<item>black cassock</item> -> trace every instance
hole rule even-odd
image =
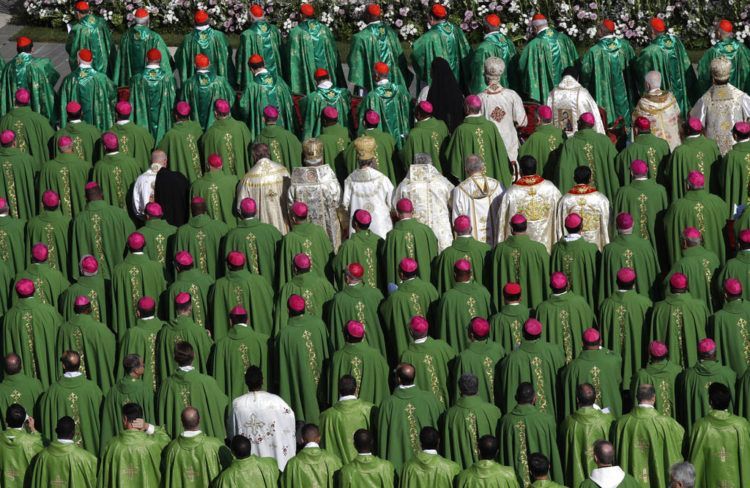
[[[161,168],[156,176],[154,190],[154,198],[156,202],[160,204],[163,210],[164,218],[168,223],[176,226],[180,226],[186,223],[189,218],[189,208],[188,210],[190,184],[188,179],[179,172],[169,170],[168,168]]]

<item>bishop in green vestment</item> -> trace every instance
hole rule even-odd
[[[50,253],[48,247],[44,243],[38,242],[31,247],[31,263],[27,268],[16,275],[15,280],[28,279],[35,283],[36,291],[36,296],[42,303],[51,305],[56,309],[58,309],[60,295],[67,289],[70,283],[62,272],[52,266],[49,260]]]
[[[119,139],[113,132],[104,132],[101,139],[105,155],[97,162],[92,173],[92,178],[99,186],[103,190],[105,201],[116,208],[126,209],[130,207],[131,189],[140,174],[141,165],[132,157],[121,150]]]
[[[652,384],[656,389],[656,395],[655,408],[659,413],[677,419],[676,390],[676,379],[682,371],[681,367],[667,360],[668,350],[665,344],[657,341],[651,341],[649,345],[649,362],[645,368],[639,370],[632,380],[631,392],[637,392],[641,384]]]
[[[279,283],[281,287],[293,278],[295,256],[301,253],[307,254],[311,261],[311,271],[331,281],[332,277],[331,262],[333,255],[333,249],[330,239],[322,227],[310,221],[307,216],[308,212],[307,205],[301,202],[294,202],[290,213],[291,227],[289,232],[282,237],[278,257]]]
[[[67,118],[67,124],[60,123],[60,128],[55,133],[51,141],[52,149],[53,154],[57,157],[62,152],[61,139],[66,136],[71,138],[73,151],[78,158],[87,162],[92,162],[98,160],[99,152],[96,146],[100,139],[101,135],[101,130],[95,126],[83,120],[83,109],[80,103],[76,101],[69,101],[65,107],[60,107],[65,110]]]
[[[2,460],[0,464],[4,479],[3,484],[9,488],[22,488],[30,485],[32,462],[36,455],[43,450],[42,436],[35,429],[33,420],[27,416],[27,410],[20,405],[14,403],[2,420],[7,424],[7,429],[0,433],[0,454]]]
[[[500,83],[503,87],[515,89],[518,83],[516,78],[518,58],[518,54],[512,39],[501,31],[501,19],[497,14],[491,13],[483,18],[483,23],[484,38],[471,55],[468,73],[471,80],[468,84],[469,92],[476,94],[480,93],[488,87],[484,75],[484,61],[492,56],[502,59],[506,67],[500,78]]]
[[[243,92],[235,104],[234,110],[238,119],[246,123],[254,140],[262,130],[267,117],[266,110],[267,106],[275,109],[278,115],[277,120],[278,125],[292,133],[298,133],[298,119],[289,87],[279,74],[274,74],[266,68],[265,60],[257,54],[253,54],[245,61],[249,66],[249,80],[243,87]]]
[[[332,261],[332,265],[335,283],[339,289],[343,289],[345,270],[353,263],[363,263],[363,283],[370,287],[384,290],[384,273],[380,272],[381,257],[385,241],[379,236],[369,229],[373,218],[366,210],[360,209],[354,212],[351,223],[353,231],[347,240],[343,241]]]
[[[273,325],[273,331],[269,330],[268,334],[275,337],[287,323],[289,317],[286,305],[288,299],[295,294],[302,296],[306,303],[306,312],[314,316],[322,319],[335,293],[334,288],[326,278],[312,272],[312,263],[308,255],[300,253],[293,258],[295,276],[282,287],[276,299],[276,306]],[[272,290],[268,286],[268,292],[272,294]]]
[[[24,269],[26,264],[26,246],[18,245],[14,244],[24,242],[25,236],[26,220],[10,216],[10,211],[8,203],[4,198],[0,197],[0,258],[7,269],[10,276],[14,277],[16,273]]]
[[[156,317],[156,301],[151,297],[142,297],[138,303],[138,320],[134,326],[126,331],[124,337],[119,341],[118,348],[116,378],[122,378],[127,372],[126,357],[136,355],[141,359],[143,369],[141,380],[147,387],[151,395],[155,394],[160,383],[167,375],[161,376],[160,366],[157,350],[159,333],[167,324]]]
[[[332,75],[331,81],[335,86],[346,87],[346,82],[343,72],[335,39],[332,32],[328,26],[315,18],[315,8],[310,4],[301,4],[299,23],[289,31],[289,35],[284,52],[284,65],[283,69],[292,91],[295,95],[307,95],[315,90],[318,78],[318,70],[323,69]],[[304,139],[317,136],[317,134],[311,136],[306,134]]]
[[[280,487],[285,488],[294,488],[302,486],[314,486],[322,488],[331,488],[335,486],[334,482],[342,465],[341,460],[335,455],[320,447],[321,432],[316,425],[308,423],[302,427],[300,436],[304,447],[293,456],[286,465],[281,477]]]
[[[348,173],[345,156],[345,152],[351,143],[349,129],[338,123],[338,111],[332,107],[326,107],[321,115],[321,131],[318,138],[323,144],[323,157],[325,164],[329,165],[337,174],[340,184],[345,180],[344,175]]]
[[[207,213],[212,219],[222,221],[231,229],[235,227],[237,220],[234,212],[236,191],[239,180],[233,173],[226,174],[223,170],[223,162],[221,156],[215,153],[208,156],[208,172],[192,183],[190,191],[191,198],[202,197],[207,203]],[[215,128],[216,124],[209,132]]]
[[[459,398],[460,388],[457,380],[465,373],[474,374],[478,379],[478,395],[484,402],[495,402],[497,365],[506,353],[501,345],[490,339],[490,324],[484,317],[476,317],[471,320],[468,329],[469,343],[465,349],[459,353],[453,364],[451,375],[453,386],[451,390],[453,400]]]
[[[226,34],[219,30],[215,29],[209,25],[210,20],[208,12],[199,9],[194,15],[194,28],[185,35],[174,56],[177,71],[183,84],[204,67],[192,65],[195,58],[202,55],[207,58],[212,66],[211,71],[225,83],[234,83],[236,77],[234,64],[231,55],[232,51]],[[233,97],[223,97],[229,99]]]
[[[32,55],[34,49],[33,42],[29,37],[21,36],[16,41],[16,55],[7,62],[0,72],[0,91],[2,95],[0,103],[0,113],[6,113],[11,110],[14,96],[19,88],[26,88],[30,94],[30,105],[33,111],[45,116],[52,123],[56,122],[54,109],[55,99],[54,87],[61,76],[54,67],[50,59]]]
[[[356,458],[357,454],[353,441],[354,433],[360,429],[369,429],[371,424],[376,419],[372,418],[376,411],[373,404],[357,397],[356,393],[360,385],[352,375],[345,375],[336,380],[339,396],[333,403],[331,407],[320,413],[321,446],[336,456],[345,464]]]
[[[374,439],[369,430],[361,429],[354,433],[354,445],[358,455],[342,468],[339,474],[340,488],[354,488],[362,486],[378,486],[389,487],[394,485],[394,467],[393,463],[374,455]]]
[[[439,455],[437,451],[440,444],[440,434],[436,428],[428,426],[422,428],[419,435],[421,451],[415,453],[414,457],[405,463],[399,476],[399,486],[403,488],[418,488],[424,486],[454,486],[455,477],[461,472],[461,467],[456,463]]]
[[[172,374],[163,380],[157,396],[157,416],[159,424],[164,426],[170,437],[175,438],[185,430],[180,418],[185,407],[192,406],[202,413],[200,421],[200,430],[209,436],[224,439],[226,435],[224,419],[227,411],[229,400],[215,380],[211,377],[198,371],[193,367],[194,353],[190,343],[177,341],[174,345],[174,359],[179,368]]]
[[[259,4],[250,5],[249,18],[250,24],[240,35],[239,44],[235,53],[234,61],[236,69],[236,83],[242,90],[252,81],[254,76],[252,70],[248,68],[247,61],[253,54],[257,54],[263,58],[267,69],[271,75],[278,79],[282,79],[284,73],[281,54],[282,36],[277,26],[266,18],[264,8]]]
[[[670,147],[667,141],[651,133],[650,120],[645,117],[637,117],[633,125],[634,140],[618,154],[615,160],[615,166],[621,185],[628,185],[631,181],[631,163],[637,159],[647,163],[649,176],[662,184],[665,180],[666,165],[670,156]]]
[[[535,14],[531,22],[535,37],[529,41],[521,53],[519,61],[519,73],[521,92],[526,95],[532,100],[542,103],[546,101],[549,93],[560,82],[562,72],[567,68],[574,65],[578,60],[578,53],[573,43],[567,35],[550,27],[545,17],[540,14]],[[572,185],[562,185],[566,188]]]
[[[459,259],[454,266],[454,270],[456,284],[453,288],[443,293],[436,307],[437,332],[436,336],[444,340],[459,353],[468,346],[468,327],[471,320],[476,317],[489,317],[492,311],[490,293],[486,288],[472,278],[472,264],[467,259]]]
[[[321,119],[324,110],[328,107],[336,108],[338,116],[337,122],[346,128],[351,128],[351,95],[347,89],[334,86],[333,79],[327,70],[319,69],[315,71],[315,85],[299,103],[303,120],[303,124],[301,132],[303,141],[318,136],[322,129]],[[297,94],[292,87],[292,92]]]
[[[697,88],[699,93],[703,93],[711,87],[712,81],[710,70],[710,64],[713,59],[720,57],[726,57],[731,63],[731,71],[729,82],[733,86],[745,92],[750,88],[750,51],[744,43],[736,39],[733,33],[734,27],[730,21],[722,20],[717,23],[715,32],[717,42],[704,52],[697,66]]]
[[[519,385],[514,396],[518,404],[501,418],[498,428],[498,440],[500,447],[498,459],[504,465],[513,467],[519,484],[526,486],[530,483],[527,455],[530,452],[540,452],[550,459],[551,471],[551,477],[556,481],[562,481],[563,475],[563,467],[557,445],[556,426],[554,417],[548,413],[541,412],[535,405],[537,401],[532,384],[525,382]]]
[[[169,285],[165,297],[169,302],[165,304],[168,310],[167,316],[170,320],[176,317],[176,309],[174,300],[179,293],[190,293],[192,303],[192,320],[201,327],[209,329],[212,322],[209,310],[209,292],[215,281],[210,276],[195,267],[193,257],[186,251],[179,251],[175,254],[174,263],[176,274],[173,282]]]
[[[671,154],[665,173],[665,184],[669,184],[671,201],[684,197],[686,192],[685,182],[689,172],[696,171],[701,172],[709,183],[709,188],[713,193],[720,194],[720,178],[722,174],[721,169],[721,154],[717,143],[703,135],[703,125],[699,119],[690,117],[685,124],[685,137],[681,145],[677,146]]]
[[[459,216],[453,222],[454,239],[451,245],[442,251],[435,262],[435,280],[437,290],[442,294],[456,286],[455,267],[459,260],[466,260],[470,263],[473,279],[476,283],[486,286],[492,281],[485,268],[490,256],[491,246],[484,242],[476,240],[472,235],[472,228],[469,219],[465,216]]]
[[[242,435],[235,435],[231,442],[233,458],[230,466],[223,471],[211,484],[216,488],[233,488],[239,485],[249,483],[260,488],[274,488],[278,486],[279,478],[279,469],[275,459],[268,457],[259,457],[251,454],[252,446],[251,441]]]
[[[22,152],[31,156],[34,162],[34,172],[38,172],[44,162],[49,159],[49,148],[48,143],[54,132],[47,117],[33,110],[31,104],[31,93],[25,88],[19,88],[14,95],[15,101],[15,108],[11,109],[0,118],[0,131],[7,130],[13,130],[16,136],[16,147]]]
[[[28,221],[36,213],[35,180],[38,168],[32,158],[28,155],[23,153],[18,147],[18,140],[13,130],[4,130],[0,135],[0,166],[3,170],[0,176],[0,190],[8,207],[10,216]]]
[[[592,310],[596,310],[598,305],[597,294],[595,290],[598,285],[601,256],[596,244],[588,241],[580,235],[585,221],[580,218],[565,219],[565,227],[567,234],[553,245],[550,261],[550,270],[564,272],[570,286],[570,290],[584,298]],[[573,228],[570,223],[578,223]],[[570,217],[578,214],[569,214]]]
[[[76,445],[74,441],[76,426],[75,421],[72,417],[65,415],[57,421],[55,431],[57,439],[52,441],[43,451],[38,454],[33,467],[30,486],[34,488],[45,488],[51,486],[53,482],[59,482],[67,486],[78,486],[86,488],[94,488],[97,472],[97,457]]]
[[[151,153],[155,146],[155,141],[148,128],[142,126],[131,120],[133,108],[129,102],[121,101],[115,105],[116,121],[114,125],[107,130],[118,137],[120,151],[136,160],[141,170],[147,168],[151,162]],[[104,153],[106,153],[106,147],[102,147]],[[167,130],[168,126],[163,129]]]
[[[746,205],[750,196],[747,187],[750,180],[750,175],[746,166],[746,158],[750,159],[750,134],[746,133],[740,133],[736,125],[732,132],[735,142],[729,151],[723,157],[719,179],[719,184],[728,207],[730,215],[734,216],[737,212],[736,207],[742,205]],[[2,126],[2,121],[0,118],[0,126]]]
[[[490,336],[491,339],[501,345],[504,350],[508,352],[514,351],[520,347],[522,340],[523,325],[529,317],[531,311],[528,307],[521,304],[522,292],[521,286],[516,283],[510,282],[503,287],[502,295],[503,297],[503,303],[498,312],[490,318],[491,329]]]
[[[154,143],[158,144],[171,127],[173,119],[172,113],[177,93],[176,82],[171,69],[163,60],[166,56],[160,51],[156,49],[150,49],[147,54],[147,60],[145,66],[132,74],[129,83],[131,93],[130,98],[133,110],[132,119],[135,124],[148,130],[153,139]]]
[[[567,486],[578,486],[589,477],[596,464],[590,453],[590,447],[599,439],[608,440],[610,437],[610,430],[615,420],[614,415],[608,411],[604,411],[595,403],[597,393],[592,385],[588,383],[581,383],[576,389],[576,401],[577,409],[560,424],[559,442],[562,467],[565,474],[565,482]]]
[[[102,406],[101,425],[101,446],[106,446],[110,439],[123,432],[122,417],[122,406],[128,403],[137,403],[143,410],[142,418],[147,422],[154,424],[156,417],[154,400],[155,396],[150,384],[143,380],[145,368],[143,358],[135,354],[127,354],[118,365],[118,369],[124,369],[125,373],[112,387],[106,395]]]
[[[150,61],[155,61],[161,68],[164,73],[172,74],[172,59],[167,46],[160,34],[150,28],[149,23],[150,19],[149,12],[146,8],[136,8],[133,17],[134,24],[130,26],[121,38],[116,60],[112,73],[112,79],[117,86],[127,86],[133,76],[139,74]],[[159,59],[150,59],[153,57],[152,50],[159,53]]]
[[[448,20],[448,12],[445,6],[438,4],[433,4],[430,9],[429,20],[430,28],[414,42],[412,52],[412,61],[414,70],[417,76],[417,90],[423,86],[432,84],[431,69],[434,59],[443,58],[448,64],[455,78],[464,90],[467,86],[471,77],[468,71],[472,48],[461,28]]]
[[[518,155],[519,160],[525,156],[532,156],[537,161],[538,167],[538,173],[546,179],[553,180],[556,176],[558,161],[562,146],[567,136],[565,132],[552,124],[553,116],[552,109],[548,106],[542,105],[537,110],[537,124],[535,130],[520,147]]]
[[[279,332],[276,341],[278,349],[278,362],[279,394],[295,412],[295,418],[310,423],[318,423],[321,403],[325,402],[326,382],[324,367],[330,358],[330,340],[324,322],[318,318],[305,312],[305,299],[299,295],[292,295],[287,302],[290,318],[286,325]]]
[[[498,440],[494,437],[490,435],[485,435],[480,439],[478,451],[480,460],[468,468],[462,471],[456,479],[455,486],[458,488],[470,488],[476,486],[483,486],[489,488],[517,488],[519,485],[515,474],[513,468],[499,464],[496,460],[498,452]]]
[[[103,18],[92,13],[88,2],[76,2],[75,7],[75,21],[70,25],[65,45],[65,49],[69,56],[70,69],[74,71],[78,64],[77,56],[80,50],[84,49],[92,53],[94,58],[93,69],[109,77],[113,75],[117,53],[107,21]]]
[[[124,487],[136,485],[143,486],[155,486],[159,484],[161,476],[161,452],[171,440],[163,428],[147,423],[143,424],[143,409],[140,405],[130,402],[122,406],[122,423],[125,429],[120,434],[110,440],[107,445],[102,447],[97,479],[99,487]]]
[[[99,418],[103,395],[98,386],[92,381],[87,379],[81,369],[81,357],[78,352],[68,350],[60,358],[62,364],[63,376],[50,386],[40,398],[38,408],[41,430],[47,438],[53,439],[54,426],[59,418],[68,415],[75,421],[75,431],[73,438],[75,445],[83,448],[92,454],[100,452],[100,423],[89,420]],[[53,369],[50,364],[50,373]]]
[[[385,63],[379,62],[375,64],[374,80],[376,85],[363,99],[358,108],[359,114],[359,134],[365,131],[364,121],[370,111],[377,113],[380,117],[378,128],[390,134],[394,138],[398,151],[402,148],[410,128],[412,119],[412,112],[411,99],[407,88],[390,80],[388,67]]]
[[[159,263],[165,271],[168,277],[172,275],[169,260],[174,255],[173,242],[177,227],[170,224],[165,220],[161,205],[155,202],[148,202],[144,210],[145,222],[138,230],[145,238],[150,245],[146,247],[146,253],[152,261]]]
[[[465,373],[458,377],[457,383],[460,394],[445,415],[443,425],[443,447],[446,457],[459,465],[461,469],[466,469],[479,460],[478,445],[479,439],[485,435],[496,435],[501,415],[500,409],[494,405],[493,400],[488,401],[479,394],[479,388],[480,382],[475,374]]]
[[[39,177],[39,188],[45,191],[42,196],[42,201],[46,192],[52,192],[56,195],[59,202],[59,213],[71,219],[75,218],[83,209],[85,205],[85,196],[84,189],[91,170],[91,164],[81,159],[74,151],[74,143],[72,137],[64,136],[58,139],[59,154],[54,158],[44,163],[41,169]],[[66,256],[65,252],[59,255]]]
[[[221,241],[229,229],[226,224],[218,220],[212,219],[208,214],[207,201],[200,197],[194,197],[191,202],[191,219],[184,225],[179,227],[176,234],[174,243],[175,249],[186,250],[192,255],[197,262],[199,269],[214,278],[221,275],[221,258],[219,254]]]
[[[69,287],[62,293],[59,299],[61,313],[66,320],[70,319],[74,314],[74,306],[75,298],[79,296],[84,296],[88,297],[92,304],[92,316],[97,320],[104,323],[108,323],[112,320],[111,315],[111,294],[109,290],[105,291],[105,280],[98,271],[98,263],[94,257],[90,255],[85,255],[75,268],[80,273],[80,277]]]
[[[743,290],[741,282],[734,278],[730,278],[723,282],[723,291],[725,303],[722,309],[715,312],[709,319],[708,329],[716,342],[718,358],[723,365],[728,366],[737,374],[738,378],[742,376],[748,367],[750,350],[750,337],[747,332],[750,321],[750,306],[747,301],[743,299]]]
[[[178,370],[181,365],[177,362],[175,344],[181,341],[190,344],[192,357],[196,361],[194,367],[201,373],[206,373],[210,352],[213,342],[207,329],[199,326],[190,318],[192,303],[189,293],[179,293],[175,299],[177,317],[159,330],[156,341],[156,348],[159,366],[158,371],[162,382]]]
[[[170,130],[166,133],[158,144],[158,148],[166,153],[171,169],[180,172],[191,182],[202,176],[203,172],[199,142],[203,134],[203,130],[199,123],[191,119],[191,115],[194,110],[189,103],[182,101],[175,104],[174,115],[175,120]]]
[[[102,131],[109,129],[114,121],[113,111],[116,98],[116,87],[103,71],[99,70],[92,66],[94,59],[91,52],[86,49],[76,52],[78,59],[77,65],[71,66],[71,73],[64,78],[58,91],[56,109],[59,125],[64,128],[68,121],[67,103],[75,101],[79,103],[82,108],[82,119]]]
[[[50,268],[59,271],[65,277],[69,276],[68,251],[71,235],[71,218],[63,214],[60,208],[60,198],[54,191],[45,191],[42,196],[43,210],[29,221],[26,230],[26,241],[33,251],[34,246],[41,244],[46,246],[48,256],[46,260]],[[51,298],[57,302],[57,296]],[[69,284],[65,284],[66,289]]]
[[[230,113],[229,99],[218,99],[213,104],[214,123],[207,129],[200,141],[203,156],[208,163],[207,169],[214,167],[209,160],[214,154],[220,158],[213,163],[222,162],[225,167],[224,172],[230,175],[238,177],[243,176],[249,168],[249,148],[252,140],[252,136],[246,124],[233,118]]]
[[[43,392],[43,388],[42,384],[39,380],[28,375],[23,372],[21,358],[15,353],[9,353],[3,359],[3,367],[4,377],[0,385],[0,413],[3,427],[8,428],[7,415],[10,406],[17,404],[21,406],[28,412],[33,412],[38,399]]]
[[[718,257],[713,252],[709,251],[702,246],[702,237],[699,231],[693,227],[687,227],[682,234],[682,256],[672,266],[664,280],[664,289],[667,291],[669,280],[674,273],[681,273],[686,276],[690,285],[691,296],[702,301],[710,313],[713,313],[715,298],[711,294],[717,287],[715,281],[719,266]]]
[[[724,266],[722,267],[718,276],[718,283],[725,283],[727,279],[734,278],[738,280],[742,288],[742,295],[745,300],[750,299],[750,251],[750,229],[743,229],[739,231],[737,243],[737,253],[735,257],[728,260]]]
[[[642,49],[634,65],[637,75],[637,79],[644,79],[647,72],[654,71],[662,72],[662,89],[670,92],[676,97],[681,114],[687,114],[697,97],[696,92],[697,79],[691,61],[683,44],[677,36],[667,33],[664,21],[655,17],[650,22],[650,31],[651,41],[649,45]]]
[[[676,420],[660,413],[654,406],[656,399],[656,390],[654,385],[642,384],[635,393],[636,402],[632,411],[617,420],[612,431],[612,439],[617,451],[617,459],[622,469],[635,478],[645,487],[660,488],[667,485],[669,481],[669,470],[672,465],[682,459],[682,452],[685,430]]]
[[[387,234],[381,256],[384,262],[386,283],[400,284],[403,280],[399,275],[399,267],[405,258],[417,262],[416,275],[428,283],[431,279],[431,269],[433,261],[438,255],[438,242],[433,230],[413,217],[414,206],[408,199],[401,199],[396,206],[398,220]]]
[[[234,100],[234,92],[226,77],[216,74],[207,56],[199,53],[195,58],[195,72],[189,78],[181,77],[182,82],[179,100],[187,102],[192,109],[191,114],[192,120],[199,122],[201,129],[205,130],[213,124],[215,119],[214,106],[217,100]]]
[[[433,105],[427,101],[422,101],[415,107],[415,124],[408,133],[402,147],[400,159],[404,169],[413,163],[415,154],[422,153],[430,155],[432,161],[440,168],[444,168],[446,161],[445,152],[449,137],[449,132],[445,122],[432,116],[433,112]]]

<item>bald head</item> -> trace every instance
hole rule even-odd
[[[401,363],[397,368],[396,373],[398,381],[400,385],[408,386],[414,384],[415,374],[415,370],[414,366],[408,363]]]
[[[163,167],[167,166],[167,155],[165,151],[157,149],[157,150],[152,151],[151,156],[151,161],[152,165],[157,164]]]
[[[193,407],[188,407],[183,410],[181,417],[181,421],[185,431],[195,431],[199,430],[200,420],[200,415],[197,409]]]
[[[77,352],[68,350],[63,353],[61,357],[61,361],[63,368],[64,372],[75,372],[79,370],[80,366],[80,356]]]
[[[647,90],[652,90],[661,88],[662,77],[661,73],[657,71],[649,71],[645,76],[645,82]]]
[[[615,451],[613,445],[609,442],[605,440],[597,440],[594,445],[594,455],[595,461],[598,467],[604,467],[613,466],[615,461]]]
[[[20,373],[22,366],[21,358],[15,353],[11,353],[5,356],[5,362],[4,369],[6,375],[14,375]]]
[[[464,167],[465,165],[465,172],[467,175],[471,175],[483,173],[485,170],[485,164],[483,160],[477,155],[472,155],[466,156]]]

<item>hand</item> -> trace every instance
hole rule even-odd
[[[34,418],[29,416],[26,420],[26,424],[30,432],[36,432],[35,426],[35,422]]]
[[[144,430],[145,430],[144,426],[145,422],[144,419],[140,418],[139,419],[135,419],[131,424],[134,429],[143,431]]]

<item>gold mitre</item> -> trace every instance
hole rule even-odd
[[[362,136],[354,140],[354,144],[357,156],[357,159],[362,161],[371,160],[376,158],[377,145],[376,141],[373,137],[367,136]]]
[[[314,138],[305,140],[302,147],[303,149],[303,156],[304,160],[309,161],[318,161],[323,159],[324,152],[324,148],[323,144],[321,140]]]

